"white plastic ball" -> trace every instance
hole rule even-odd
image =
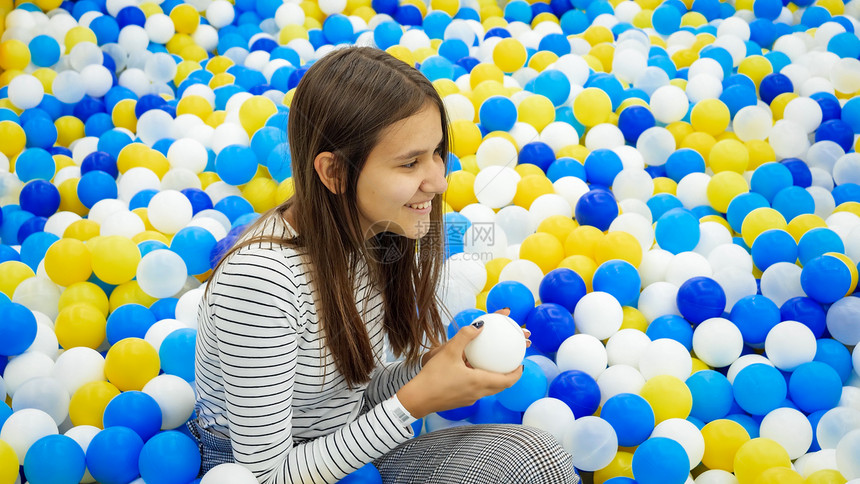
[[[675,151],[676,147],[676,141],[673,135],[666,128],[658,126],[654,126],[641,133],[636,143],[636,147],[642,155],[646,163],[650,166],[663,166],[671,153]]]
[[[638,369],[639,361],[642,353],[652,340],[643,332],[636,329],[626,328],[619,331],[609,338],[606,345],[607,356],[610,367],[618,365],[626,365]]]
[[[303,25],[305,20],[305,14],[303,9],[296,3],[284,3],[276,9],[275,17],[275,21],[278,27],[281,29],[287,25]]]
[[[556,153],[566,146],[575,145],[579,143],[579,135],[575,128],[569,124],[564,122],[552,122],[545,127],[540,133],[540,141],[546,144]]]
[[[142,114],[138,119],[137,128],[137,134],[144,143],[151,145],[159,140],[172,137],[173,133],[173,118],[166,112],[160,109],[151,109]]]
[[[37,320],[37,333],[33,343],[24,352],[29,352],[33,351],[42,353],[55,360],[58,356],[59,352],[59,346],[58,341],[53,329],[52,322],[47,315],[48,323]],[[42,279],[37,276],[35,279]]]
[[[498,313],[490,313],[476,318],[475,322],[480,321],[484,322],[479,335],[466,346],[464,353],[469,363],[476,368],[498,373],[509,373],[522,364],[526,349],[526,341],[522,329],[511,319]]]
[[[837,407],[827,411],[821,418],[818,423],[815,434],[818,442],[822,449],[835,449],[842,438],[850,432],[855,430],[860,429],[860,411],[852,408],[844,407]]]
[[[601,398],[600,405],[602,406],[609,398],[622,393],[627,393],[638,394],[641,389],[645,384],[645,380],[639,372],[637,368],[624,364],[616,364],[605,369],[600,375],[597,380]]]
[[[63,385],[71,397],[82,385],[95,381],[106,381],[104,370],[105,359],[98,351],[87,347],[74,347],[63,352],[57,359],[51,370],[50,375]]]
[[[775,122],[769,134],[768,142],[773,149],[778,159],[796,157],[803,158],[810,146],[810,143],[805,128],[801,125],[793,121],[782,119]]]
[[[537,400],[530,405],[526,410],[523,416],[523,424],[532,427],[545,431],[551,434],[555,439],[561,443],[566,430],[574,421],[574,414],[568,405],[562,401],[558,399],[550,397],[546,397]]]
[[[738,484],[737,478],[731,473],[724,470],[716,469],[708,470],[700,474],[695,480],[695,484]]]
[[[565,339],[559,347],[556,354],[556,362],[560,371],[578,370],[586,373],[596,380],[606,369],[608,360],[607,351],[602,342],[593,336],[586,334],[576,334]]]
[[[219,29],[228,25],[232,22],[235,16],[234,6],[225,0],[215,0],[206,7],[206,18],[211,26],[217,29]]]
[[[7,95],[10,102],[20,109],[29,109],[38,106],[44,95],[44,88],[40,81],[34,76],[27,74],[19,74],[10,81],[7,88]]]
[[[51,416],[58,427],[68,417],[70,397],[65,388],[52,377],[38,377],[27,380],[17,390],[13,398],[11,407],[14,412],[29,408],[41,410]]]
[[[823,115],[820,105],[815,100],[808,97],[797,97],[788,102],[785,108],[783,118],[796,123],[805,129],[807,134],[814,132],[821,123]]]
[[[202,298],[205,286],[200,287],[187,291],[179,297],[175,311],[176,319],[195,329],[198,327],[197,313],[197,309]]]
[[[600,291],[594,291],[583,296],[576,305],[574,312],[574,318],[578,332],[593,336],[599,340],[604,340],[610,337],[620,329],[623,321],[623,309],[615,297],[608,293]]]
[[[475,178],[474,187],[475,194],[479,202],[491,208],[501,208],[510,204],[513,200],[516,190],[517,184],[522,177],[515,170],[509,167],[500,165],[487,165],[479,171]],[[509,142],[502,140],[512,147]]]
[[[780,262],[772,265],[765,270],[761,277],[761,293],[773,301],[777,306],[781,306],[789,299],[800,296],[805,296],[800,282],[801,268],[793,263],[784,262]]]
[[[705,257],[695,252],[689,251],[680,253],[675,255],[668,265],[665,278],[667,282],[679,287],[690,278],[697,277],[710,277],[713,273],[711,265]]]
[[[172,234],[177,232],[191,221],[193,210],[191,203],[185,195],[178,191],[172,190],[164,190],[156,194],[150,201],[148,205],[148,214],[149,220],[153,227],[166,234]]]
[[[740,356],[743,349],[743,337],[737,326],[729,320],[717,317],[705,320],[696,327],[693,334],[693,349],[700,360],[712,367],[719,368],[727,366],[734,362]]]
[[[720,79],[711,75],[705,74],[701,74],[689,80],[686,86],[686,94],[691,102],[696,103],[706,99],[718,99],[722,92],[722,84]]]
[[[769,109],[756,105],[742,107],[736,114],[732,122],[732,129],[741,141],[760,140],[764,140],[768,137],[773,126],[773,119]]]
[[[588,192],[590,189],[586,182],[579,178],[572,176],[564,176],[555,181],[553,184],[554,191],[565,198],[571,206],[572,210],[574,210],[577,203],[581,196]]]
[[[536,228],[532,223],[528,209],[512,204],[500,209],[496,214],[494,219],[496,224],[504,231],[507,240],[509,244],[520,244],[528,236],[534,233]]]
[[[142,392],[151,396],[158,404],[162,413],[162,430],[174,429],[184,424],[193,413],[196,398],[194,390],[190,384],[179,376],[167,374],[161,374],[152,379],[143,386]]]
[[[83,98],[86,93],[86,89],[79,73],[73,70],[66,70],[57,74],[52,83],[52,93],[58,100],[64,103],[71,104],[77,103]]]
[[[775,326],[768,332],[765,342],[765,351],[774,366],[784,371],[792,371],[800,365],[813,360],[817,351],[816,338],[808,326],[796,321],[783,321]]]
[[[481,170],[487,167],[492,166],[508,167],[515,163],[518,157],[517,148],[507,139],[500,137],[493,137],[485,140],[480,144],[476,153],[476,163]]]
[[[689,106],[689,100],[686,93],[679,87],[672,85],[667,85],[659,88],[653,93],[650,99],[650,109],[656,120],[662,123],[668,124],[682,119],[687,113]]]
[[[158,299],[172,297],[182,289],[188,276],[186,264],[176,252],[164,249],[158,249],[149,252],[141,258],[136,271],[136,277],[141,289],[147,294]]]
[[[158,352],[162,343],[167,336],[175,330],[189,327],[184,323],[175,319],[163,319],[158,321],[148,328],[143,339],[147,342]]]
[[[653,178],[643,169],[624,169],[615,176],[612,187],[612,190],[617,200],[635,199],[645,201],[649,200],[653,194],[654,188]]]
[[[733,307],[738,301],[744,297],[757,294],[758,290],[758,285],[755,276],[751,273],[735,267],[727,267],[714,273],[712,277],[723,289],[726,296],[726,311],[730,312]]]
[[[659,281],[648,285],[644,288],[640,294],[638,308],[649,323],[660,316],[669,315],[680,315],[676,300],[678,291],[678,286],[669,282]]]
[[[585,146],[590,152],[598,149],[610,149],[626,145],[623,134],[617,126],[610,123],[602,123],[593,127],[586,133],[585,140]]]
[[[690,209],[709,204],[707,193],[707,188],[711,178],[708,174],[702,173],[690,173],[682,178],[677,185],[676,196],[682,203],[685,208]]]
[[[568,218],[572,217],[573,213],[569,204],[565,198],[557,194],[552,193],[541,195],[535,199],[529,207],[529,210],[532,226],[538,226],[546,219],[552,216],[559,215]]]
[[[691,422],[687,420],[678,418],[671,418],[658,423],[655,427],[650,437],[663,437],[668,438],[677,442],[684,448],[690,462],[690,470],[698,466],[704,456],[705,446],[705,441],[699,429]]]
[[[667,338],[661,338],[651,342],[643,351],[639,360],[639,371],[646,380],[659,375],[671,375],[685,382],[692,372],[692,359],[690,354],[682,344],[675,340]]]
[[[508,281],[518,281],[527,287],[531,292],[536,301],[539,300],[539,292],[540,284],[544,277],[544,273],[536,263],[526,259],[516,259],[506,264],[499,274],[499,282]]]
[[[255,475],[245,467],[236,463],[224,463],[216,466],[209,470],[201,479],[200,484],[256,484],[258,481]]]
[[[813,429],[807,417],[798,410],[788,407],[781,407],[772,411],[765,416],[760,425],[760,433],[761,437],[773,440],[780,444],[788,453],[790,458],[794,460],[803,455],[808,451],[813,439]]]
[[[469,99],[463,95],[458,93],[446,95],[443,99],[445,109],[451,122],[460,120],[473,121],[475,114],[475,107]]]
[[[595,471],[606,467],[614,458],[618,450],[618,442],[617,435],[614,429],[607,421],[595,416],[585,416],[575,420],[567,429],[562,436],[562,446],[571,454],[574,467],[584,471]]]
[[[736,244],[730,243],[725,243],[715,247],[708,253],[707,258],[708,263],[713,271],[719,270],[723,270],[730,267],[734,267],[746,272],[752,272],[753,264],[751,255],[743,248]]]
[[[19,387],[32,378],[50,376],[54,361],[48,356],[39,352],[29,352],[17,356],[10,359],[4,372],[3,376],[7,394],[14,398],[15,393]]]
[[[113,81],[110,71],[102,65],[87,65],[80,73],[82,82],[84,83],[86,94],[92,97],[100,98],[108,92],[112,86]]]
[[[32,408],[27,408],[12,413],[6,420],[0,431],[0,439],[10,445],[17,455],[19,462],[24,462],[25,456],[30,447],[39,439],[46,436],[58,434],[58,428],[52,417],[44,411]]]

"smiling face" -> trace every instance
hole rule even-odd
[[[357,181],[357,202],[363,234],[369,238],[383,231],[390,231],[414,239],[419,239],[427,233],[430,227],[431,203],[441,203],[441,197],[436,197],[446,190],[445,164],[440,154],[440,147],[443,137],[440,113],[435,105],[427,103],[419,112],[389,126],[381,133],[379,141],[370,153]]]

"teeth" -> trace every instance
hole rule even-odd
[[[409,207],[420,210],[424,209],[430,206],[432,202],[433,201],[429,201],[419,204],[408,204]]]

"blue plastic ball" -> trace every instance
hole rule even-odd
[[[545,353],[555,353],[563,341],[575,334],[575,323],[570,311],[558,304],[548,302],[544,302],[530,311],[526,319],[526,327],[532,334],[531,339],[532,343],[536,348]]]
[[[838,404],[842,394],[842,381],[835,369],[823,362],[811,361],[800,365],[793,371],[789,380],[789,390],[792,401],[805,413],[810,413],[821,410],[829,410]]]
[[[159,432],[162,425],[162,412],[156,400],[151,396],[141,391],[125,391],[111,399],[104,411],[104,428],[119,426],[126,427],[136,432],[144,442]]]
[[[143,446],[143,440],[134,430],[121,426],[107,427],[94,436],[89,445],[86,454],[86,462],[87,468],[95,479],[99,482],[107,484],[120,484],[127,483],[137,478],[139,474],[138,460]]]
[[[828,252],[845,253],[845,248],[842,239],[833,230],[823,227],[817,227],[807,231],[800,239],[798,243],[798,259],[801,265],[807,265],[811,260]]]
[[[23,187],[19,196],[21,208],[37,216],[48,217],[56,212],[60,203],[60,195],[58,189],[48,181],[37,179],[29,182]]]
[[[666,212],[657,220],[655,232],[655,239],[661,248],[675,254],[682,252],[693,250],[699,242],[700,236],[700,232],[698,218],[691,212],[683,208],[673,208]]]
[[[724,418],[731,410],[734,398],[731,384],[723,374],[713,370],[703,370],[693,373],[685,382],[691,393],[693,401],[690,416],[697,418],[706,423],[718,419]]]
[[[21,304],[10,302],[0,303],[0,355],[9,356],[13,356],[22,353],[32,344],[35,339],[37,330],[37,325],[35,317],[30,310]]]
[[[689,472],[690,460],[683,446],[675,440],[663,437],[653,437],[645,441],[635,450],[632,461],[632,469],[636,482],[642,484],[685,484]]]
[[[693,327],[690,322],[680,316],[674,315],[664,315],[654,319],[647,327],[646,334],[652,341],[663,338],[671,339],[677,341],[683,345],[688,351],[692,349]]]
[[[68,436],[55,434],[42,437],[32,444],[27,451],[23,464],[23,470],[28,482],[32,484],[76,484],[83,478],[85,470],[85,453],[77,442]]]
[[[773,301],[763,295],[749,295],[738,300],[732,308],[729,318],[740,330],[744,341],[748,344],[760,344],[764,342],[768,332],[781,321],[779,309]]]
[[[194,275],[204,273],[210,269],[209,255],[216,242],[215,237],[207,230],[201,227],[190,226],[182,229],[172,237],[169,249],[181,256],[185,263],[189,274]]]
[[[594,291],[599,291],[608,293],[617,299],[622,306],[635,306],[638,299],[641,286],[641,278],[636,268],[628,262],[623,260],[610,260],[603,263],[595,270],[592,283]]]
[[[788,92],[793,92],[794,89],[791,80],[783,74],[775,73],[771,73],[763,77],[759,86],[759,92],[761,100],[768,104],[769,104],[780,94]]]
[[[843,261],[835,257],[827,255],[822,255],[809,260],[803,267],[800,278],[801,286],[806,294],[811,298],[823,304],[833,303],[846,296],[852,288],[852,275],[849,269]]]
[[[482,103],[479,110],[479,117],[482,127],[489,131],[508,131],[512,129],[517,120],[517,109],[515,104],[509,98],[502,96],[491,96]]]
[[[764,415],[781,406],[787,395],[788,391],[786,381],[778,369],[769,365],[760,363],[755,363],[744,368],[736,375],[732,386],[735,399],[742,409],[752,415]]]
[[[159,349],[159,358],[161,363],[161,367],[164,373],[178,376],[189,382],[195,381],[194,357],[197,332],[194,328],[181,328],[171,332],[163,341]]]
[[[788,158],[780,161],[780,163],[787,167],[792,174],[793,184],[802,188],[806,188],[812,185],[812,175],[809,166],[802,160],[795,158]]]
[[[586,182],[586,173],[582,162],[570,157],[563,157],[553,160],[546,171],[547,178],[553,183],[559,179],[566,176],[572,176],[580,179]]]
[[[49,152],[41,148],[34,147],[26,149],[18,155],[15,164],[15,173],[22,182],[28,182],[35,179],[50,180],[54,177],[56,166],[54,159]]]
[[[550,146],[545,143],[539,141],[535,141],[526,144],[521,147],[518,159],[518,164],[532,164],[540,167],[542,171],[546,172],[550,165],[556,161],[555,153]]]
[[[596,149],[588,154],[584,163],[587,179],[590,183],[610,187],[613,183],[614,179],[623,168],[622,162],[620,158],[615,152],[608,149]]]
[[[735,196],[729,204],[726,215],[726,219],[731,227],[735,232],[740,233],[743,221],[749,213],[758,208],[766,207],[770,207],[768,200],[759,193],[749,192]]]
[[[139,461],[140,476],[148,483],[157,484],[177,484],[189,482],[195,478],[200,470],[201,456],[197,444],[189,437],[183,433],[171,430],[159,433],[144,444],[140,452]]]
[[[28,44],[31,56],[31,62],[38,67],[50,67],[56,64],[59,60],[62,53],[59,43],[52,37],[44,34],[33,37]]]
[[[622,132],[628,144],[635,145],[640,135],[646,130],[655,126],[656,122],[651,110],[643,106],[635,105],[631,105],[623,110],[620,114],[618,120],[618,127]]]
[[[115,179],[108,173],[98,170],[93,170],[81,176],[77,186],[77,195],[82,204],[88,208],[92,208],[98,201],[105,199],[116,199],[118,191]]]
[[[655,415],[649,403],[641,396],[629,393],[622,393],[610,397],[604,404],[601,410],[601,418],[610,423],[617,435],[619,446],[630,447],[639,445],[649,437],[655,427]]]
[[[792,235],[785,230],[774,229],[763,232],[754,241],[751,250],[753,261],[755,265],[759,270],[763,271],[772,265],[779,262],[784,262],[795,263],[798,256],[798,247]]]
[[[504,390],[496,395],[498,403],[508,410],[519,412],[523,412],[535,401],[546,396],[547,392],[547,378],[538,364],[528,359],[523,359],[523,371],[521,376],[514,385]]]
[[[534,92],[546,97],[557,107],[562,105],[568,98],[570,94],[571,88],[570,82],[565,74],[557,70],[547,69],[540,73],[534,80]]]
[[[545,303],[555,303],[564,306],[567,311],[572,313],[578,301],[585,295],[587,291],[585,283],[581,276],[573,270],[566,268],[559,268],[551,271],[545,275],[541,281],[539,288],[539,292],[540,300]]]
[[[774,162],[769,162],[761,165],[754,170],[750,183],[750,187],[751,191],[762,195],[768,202],[772,202],[778,192],[793,185],[793,178],[791,173],[785,165]]]
[[[854,133],[850,125],[840,119],[832,119],[822,122],[816,131],[815,136],[815,142],[826,141],[832,141],[838,144],[843,150],[847,152],[851,150],[854,142]]]
[[[693,324],[697,324],[710,318],[721,316],[725,310],[726,296],[721,286],[713,279],[706,277],[693,277],[684,282],[680,287],[676,299],[677,305],[682,315]]]
[[[807,297],[796,297],[790,299],[783,304],[780,309],[781,317],[782,321],[791,320],[800,322],[810,328],[816,338],[820,338],[823,334],[826,328],[826,312],[819,303],[812,299]]]
[[[561,373],[549,384],[548,396],[562,401],[568,405],[576,418],[591,415],[596,411],[600,403],[600,390],[595,379],[588,374],[578,370],[569,370]]]
[[[600,188],[594,188],[582,195],[578,201],[575,208],[575,219],[582,225],[591,225],[603,231],[607,230],[612,222],[619,214],[619,210],[617,202],[614,196],[609,190]]]
[[[822,338],[817,340],[817,348],[814,361],[821,362],[826,364],[836,371],[837,374],[844,385],[850,377],[853,367],[851,354],[845,345],[831,338]]]
[[[499,403],[496,394],[481,398],[477,402],[477,410],[468,420],[475,424],[501,423],[522,424],[522,413],[518,411],[509,410]]]
[[[139,304],[124,304],[115,309],[108,317],[106,325],[106,332],[108,341],[111,345],[124,338],[131,337],[144,338],[146,332],[156,321],[156,317],[149,308]]]
[[[494,312],[500,309],[506,308],[510,309],[509,317],[521,325],[525,324],[529,314],[535,306],[535,302],[534,297],[529,289],[523,283],[516,281],[503,281],[494,285],[488,293],[486,302],[487,312]]]

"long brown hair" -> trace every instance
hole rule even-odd
[[[386,231],[367,239],[360,226],[357,199],[357,181],[362,168],[385,128],[418,112],[428,103],[438,108],[442,126],[441,157],[447,161],[449,147],[448,122],[442,100],[429,80],[413,67],[378,49],[367,47],[347,47],[335,50],[313,64],[301,78],[290,106],[288,128],[295,192],[292,198],[263,215],[246,229],[237,244],[221,258],[213,274],[229,255],[244,246],[262,241],[299,246],[309,264],[317,298],[316,303],[325,344],[332,353],[335,365],[350,387],[367,381],[376,364],[364,321],[358,311],[354,284],[362,260],[366,261],[371,282],[382,292],[384,304],[384,325],[395,356],[404,356],[409,364],[416,364],[426,346],[438,344],[445,339],[436,292],[444,261],[441,194],[436,196],[430,214],[430,230],[418,241]],[[291,207],[300,233],[296,238],[246,237],[270,216],[281,216]],[[322,182],[315,171],[314,160],[321,152],[331,152],[336,158],[334,178],[343,182],[343,193],[333,194]]]

